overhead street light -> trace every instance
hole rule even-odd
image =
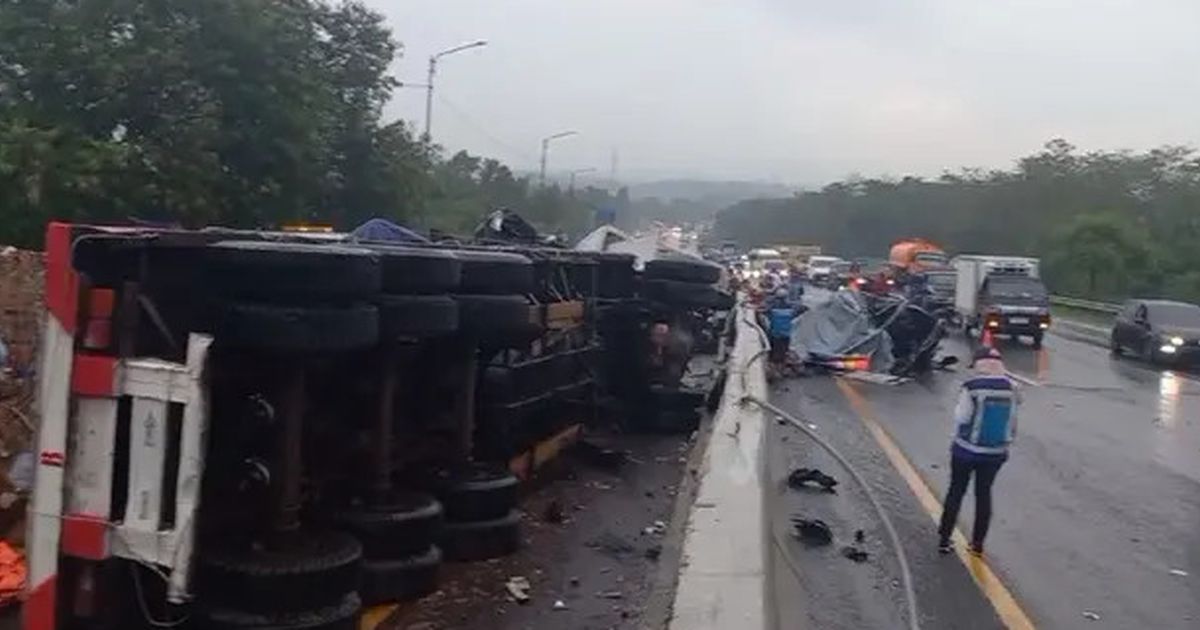
[[[539,178],[539,187],[544,188],[547,164],[547,156],[550,142],[555,140],[572,136],[579,134],[575,131],[566,131],[554,134],[543,139],[541,143],[541,154]]]
[[[487,45],[486,40],[479,40],[442,51],[429,57],[427,81],[425,85],[426,91],[426,104],[424,137],[427,142],[431,141],[432,104],[433,100],[434,82],[438,59],[452,54]]]

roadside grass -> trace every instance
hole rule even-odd
[[[1068,307],[1058,305],[1054,305],[1051,309],[1052,318],[1061,319],[1107,328],[1112,326],[1114,318],[1112,314]]]

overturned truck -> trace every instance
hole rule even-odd
[[[517,486],[593,422],[618,420],[631,430],[690,430],[698,422],[702,393],[680,385],[695,344],[672,345],[663,338],[705,338],[733,300],[715,288],[713,269],[688,260],[636,271],[632,256],[513,244],[378,242],[344,236],[242,231],[125,229],[55,223],[47,228],[46,300],[48,309],[40,368],[38,456],[28,551],[30,589],[23,613],[26,628],[148,628],[185,622],[196,628],[354,629],[365,605],[418,598],[436,588],[441,562],[482,560],[514,552],[520,546]]]

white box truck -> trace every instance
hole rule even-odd
[[[957,280],[955,303],[956,309],[967,332],[989,330],[993,335],[1031,336],[1035,348],[1040,347],[1045,331],[1050,327],[1049,295],[1040,278],[1038,258],[979,255],[959,255],[952,260]]]

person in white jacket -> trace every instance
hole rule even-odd
[[[951,447],[951,478],[939,527],[939,552],[948,554],[951,549],[951,537],[968,484],[974,475],[975,505],[975,520],[971,536],[970,551],[981,556],[992,514],[992,486],[1001,467],[1008,458],[1008,453],[1017,433],[1017,413],[1020,397],[1016,384],[1007,375],[1001,354],[994,348],[986,346],[976,351],[972,364],[974,373],[961,385],[954,413],[954,428]]]

